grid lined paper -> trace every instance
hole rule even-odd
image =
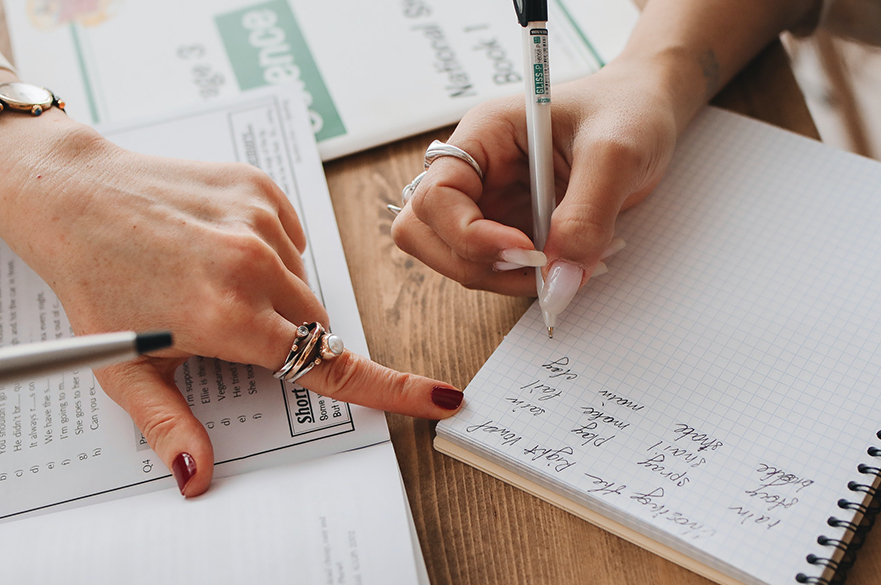
[[[845,487],[850,480],[867,483],[857,469],[881,424],[881,354],[881,165],[722,110],[708,109],[689,127],[664,181],[647,200],[619,218],[617,233],[628,246],[608,261],[610,272],[589,283],[559,320],[554,340],[547,339],[537,303],[524,316],[466,389],[466,407],[459,416],[439,424],[437,434],[745,583],[792,584],[798,572],[816,575],[821,571],[805,562],[806,554],[829,555],[815,540],[819,534],[840,539],[844,531],[827,526],[827,517],[850,518],[853,514],[837,507],[839,498],[859,499]]]

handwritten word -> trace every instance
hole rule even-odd
[[[630,496],[630,499],[648,509],[653,518],[667,520],[683,528],[684,532],[681,534],[691,536],[694,540],[704,536],[711,537],[715,535],[716,530],[696,521],[691,520],[679,512],[671,510],[662,500],[665,495],[663,488],[659,487],[649,492],[641,493],[637,492]]]
[[[696,468],[708,462],[705,458],[700,456],[685,449],[679,448],[671,444],[667,444],[660,450],[669,456],[682,459],[686,462],[691,464],[691,467]],[[659,441],[645,450],[647,451],[651,451],[657,448],[665,442],[663,441]]]
[[[676,423],[673,429],[674,434],[680,435],[673,440],[678,442],[680,439],[689,438],[692,442],[696,442],[702,444],[698,451],[703,451],[707,449],[715,450],[723,446],[722,441],[715,439],[704,433],[697,432],[695,428],[683,423]]]
[[[570,432],[578,436],[582,441],[581,446],[586,446],[589,444],[596,447],[600,447],[613,439],[617,435],[611,435],[607,437],[601,437],[596,430],[599,424],[595,422],[591,422],[571,430]]]
[[[574,454],[573,448],[567,446],[562,448],[554,449],[542,447],[536,445],[530,449],[524,449],[523,455],[532,455],[531,460],[536,461],[542,459],[547,461],[547,466],[551,467],[557,472],[561,472],[575,465],[576,461],[567,459],[565,456],[570,456]]]
[[[552,372],[551,378],[561,377],[567,380],[572,380],[577,379],[578,375],[565,366],[569,366],[569,358],[565,356],[556,360],[546,363],[541,366],[542,368]]]
[[[614,426],[622,430],[630,426],[630,424],[616,418],[590,406],[581,406],[583,413],[592,421],[596,421]]]
[[[763,476],[760,481],[765,485],[761,487],[766,488],[790,485],[798,485],[796,492],[803,490],[813,484],[813,480],[802,478],[776,467],[763,463],[759,463],[756,471]]]
[[[402,2],[403,12],[404,16],[410,18],[417,18],[425,16],[430,16],[432,12],[430,5],[422,0],[405,0]]]
[[[764,486],[759,487],[751,490],[745,490],[744,493],[751,497],[757,498],[768,505],[767,509],[770,511],[778,507],[782,507],[787,509],[797,504],[799,500],[794,497],[788,500],[783,496],[765,491]]]
[[[584,475],[592,479],[594,485],[599,485],[600,487],[583,490],[587,493],[597,493],[602,496],[609,495],[622,495],[626,485],[624,484],[619,484],[613,481],[607,481],[597,476],[586,473]]]
[[[537,392],[543,394],[537,399],[540,401],[546,401],[558,397],[563,393],[557,389],[557,388],[540,383],[540,380],[536,380],[526,385],[520,387],[520,390],[529,390],[529,393],[533,393]]]
[[[666,459],[665,454],[656,452],[653,456],[642,461],[638,461],[636,464],[642,467],[649,469],[650,471],[675,483],[676,487],[682,487],[691,481],[686,472],[676,472],[675,471],[660,463],[665,463]]]
[[[736,506],[734,507],[729,507],[728,510],[733,511],[740,517],[740,524],[743,525],[749,520],[760,525],[764,523],[766,529],[770,529],[780,524],[781,520],[779,519],[774,519],[770,516],[760,514],[758,516],[753,512],[741,506]]]
[[[497,434],[501,436],[503,445],[512,445],[520,441],[522,437],[508,429],[494,425],[492,420],[489,420],[481,424],[466,427],[466,432],[471,433],[479,431],[491,434]]]
[[[530,403],[528,401],[512,397],[506,397],[505,400],[511,403],[513,407],[511,412],[515,412],[519,409],[525,410],[534,416],[538,416],[545,413],[546,409]]]
[[[645,405],[641,405],[623,396],[620,396],[609,390],[599,390],[599,395],[609,401],[617,404],[626,408],[629,408],[634,411],[638,411],[643,409]],[[603,402],[603,406],[605,406],[605,402]]]

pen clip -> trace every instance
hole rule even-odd
[[[514,0],[514,5],[520,25],[527,28],[529,22],[546,22],[548,18],[547,0]]]

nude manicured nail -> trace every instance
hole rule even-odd
[[[464,396],[463,392],[452,388],[441,386],[435,386],[432,388],[431,399],[436,406],[446,410],[456,410],[461,404]]]
[[[194,459],[189,453],[180,453],[173,462],[172,467],[172,473],[178,484],[181,494],[184,495],[185,488],[188,483],[196,473],[196,464]]]
[[[514,248],[502,250],[498,255],[502,262],[519,265],[516,267],[524,267],[528,266],[535,267],[539,267],[544,266],[547,262],[547,258],[545,254],[539,251]]]
[[[580,287],[584,271],[580,266],[567,262],[558,260],[553,263],[550,268],[539,298],[540,305],[543,310],[554,315],[559,315],[568,305]]]
[[[591,278],[607,273],[609,270],[606,264],[600,261],[595,267],[591,274],[589,278]]]
[[[524,266],[520,264],[507,262],[496,262],[492,265],[492,269],[497,272],[509,271],[516,269],[524,268]]]
[[[626,244],[624,240],[620,238],[613,238],[609,245],[603,253],[599,259],[604,260],[625,248]]]

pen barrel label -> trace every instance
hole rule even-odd
[[[531,52],[532,58],[534,98],[536,104],[550,104],[551,100],[550,93],[550,78],[548,52],[548,33],[547,29],[534,28],[529,30],[532,42],[532,48]]]

